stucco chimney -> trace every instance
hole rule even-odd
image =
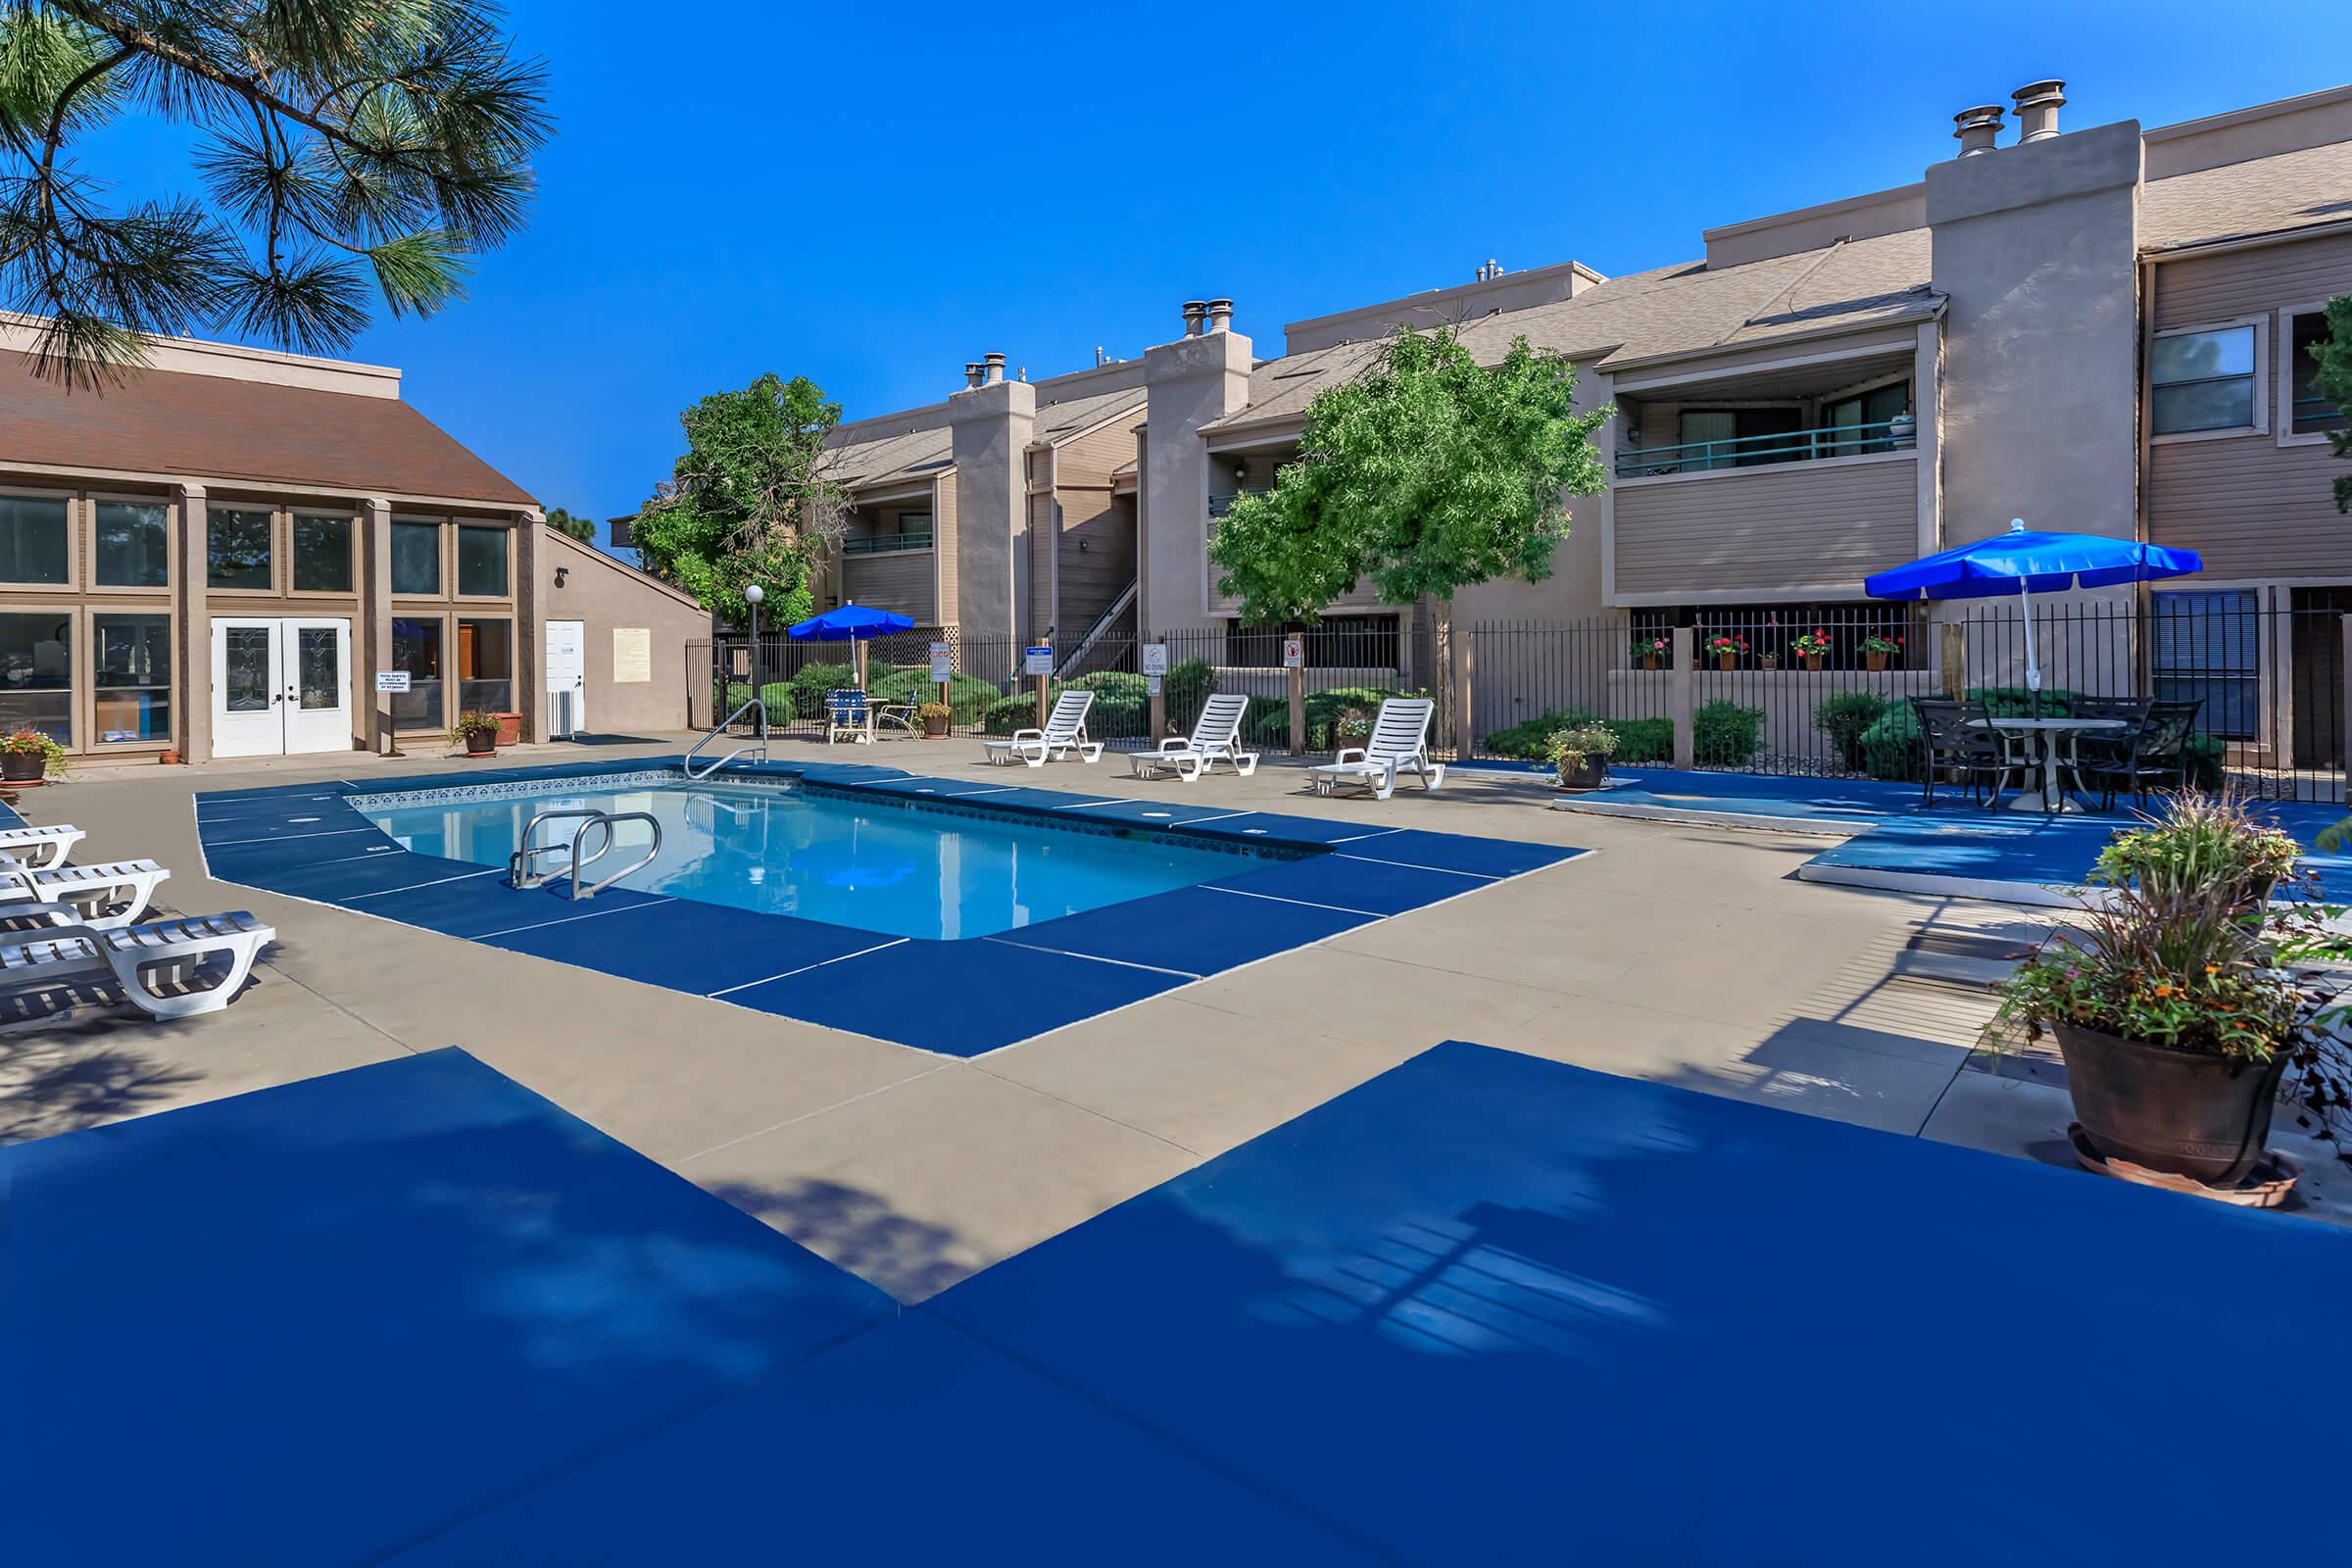
[[[1983,105],[1964,111],[1954,117],[1957,127],[1953,135],[1962,143],[1958,157],[1966,158],[1995,151],[2004,111],[1997,105]]]
[[[994,384],[1002,381],[1006,357],[1002,353],[989,353],[984,356],[982,385]]]
[[[1223,332],[1229,329],[1234,308],[1233,301],[1229,299],[1217,299],[1206,302],[1207,330],[1211,332]]]
[[[2052,79],[2030,83],[2012,93],[2021,145],[2059,135],[2058,110],[2065,102],[2062,80]]]
[[[973,389],[982,385],[982,366],[980,362],[965,362],[964,370],[966,378],[966,389]]]
[[[1207,306],[1204,300],[1188,300],[1182,305],[1186,336],[1200,335],[1202,330]]]

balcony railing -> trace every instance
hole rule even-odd
[[[1655,447],[1622,448],[1616,454],[1616,474],[1622,478],[1698,472],[1913,449],[1916,442],[1916,424],[1910,417],[1889,420]]]
[[[934,537],[930,530],[845,537],[841,547],[844,556],[889,553],[932,548]]]
[[[1209,496],[1207,503],[1208,516],[1212,519],[1220,518],[1228,514],[1234,502],[1242,496],[1262,494],[1262,491],[1245,490],[1234,494]]]

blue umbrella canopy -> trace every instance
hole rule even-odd
[[[2201,571],[2202,562],[2197,553],[2100,535],[2031,530],[2018,518],[2005,533],[1936,554],[1866,578],[1865,589],[1872,597],[1904,600],[1945,600],[2101,587],[2158,579]]]
[[[1865,591],[1873,597],[1907,601],[1978,598],[2019,593],[2024,623],[2028,685],[2037,705],[2040,680],[2033,620],[2023,604],[2025,595],[2150,581],[2203,570],[2201,559],[2194,551],[2172,549],[2110,536],[2030,530],[2022,519],[2014,519],[2008,532],[1933,555],[1865,578]]]
[[[863,641],[888,633],[910,630],[914,622],[906,615],[856,605],[852,602],[790,626],[788,635],[794,640]]]

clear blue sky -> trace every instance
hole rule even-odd
[[[558,125],[529,234],[483,261],[465,303],[426,322],[378,323],[353,355],[404,367],[408,399],[545,502],[603,516],[632,512],[677,455],[679,409],[768,370],[811,375],[856,417],[938,399],[960,385],[962,362],[999,349],[1036,379],[1173,338],[1184,298],[1229,295],[1262,354],[1278,353],[1282,321],[1469,278],[1490,255],[1513,270],[1575,258],[1612,275],[1698,256],[1701,228],[1904,182],[1953,151],[1950,115],[2045,75],[2068,79],[2072,128],[2132,117],[2153,125],[2336,84],[2348,74],[2338,7],[2314,4],[1578,5],[1084,6],[792,5],[727,0],[671,8],[599,0],[514,0],[514,35],[551,67]]]

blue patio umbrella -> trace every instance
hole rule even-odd
[[[788,633],[793,640],[866,641],[884,634],[911,629],[913,621],[906,615],[848,603],[838,608],[810,617],[790,627]]]
[[[2031,615],[2024,603],[2027,595],[2154,580],[2202,571],[2201,558],[2193,551],[2162,547],[2110,536],[2030,530],[2022,519],[2013,519],[2009,532],[1944,551],[1866,578],[1865,589],[1872,597],[1896,600],[1944,600],[1992,597],[2018,592],[2024,616],[2029,688],[2037,703],[2040,683]]]

